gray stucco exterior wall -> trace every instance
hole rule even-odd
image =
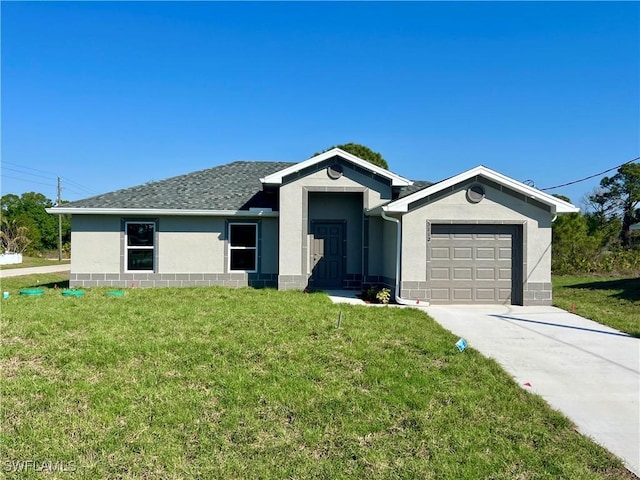
[[[365,238],[365,253],[364,257],[367,261],[363,274],[365,275],[365,282],[377,283],[381,277],[385,275],[384,264],[386,247],[385,246],[384,230],[386,222],[380,217],[376,216],[368,216],[366,219],[364,232]]]
[[[77,215],[72,217],[72,245],[70,285],[76,287],[106,286],[111,287],[196,286],[224,285],[236,287],[247,286],[262,287],[277,285],[278,218],[241,218],[170,216],[153,218],[145,217],[127,217],[103,215]],[[127,221],[152,221],[156,224],[155,241],[155,267],[153,271],[128,272],[125,263],[125,238],[123,225]],[[258,224],[258,273],[229,272],[228,265],[227,230],[229,221]]]
[[[378,217],[369,217],[370,233],[369,264],[370,268],[363,281],[363,289],[371,286],[386,287],[395,292],[396,273],[397,231],[396,224]]]

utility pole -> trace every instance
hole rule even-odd
[[[58,215],[58,260],[62,262],[62,215]],[[57,206],[61,206],[61,181],[60,177],[57,177]]]

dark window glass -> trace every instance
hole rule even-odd
[[[256,225],[246,225],[230,224],[230,245],[233,247],[256,247]]]
[[[154,270],[153,260],[154,254],[154,250],[150,249],[128,249],[128,270]]]
[[[231,259],[230,264],[231,270],[244,270],[251,271],[256,270],[256,249],[233,249],[230,251]]]
[[[154,244],[154,224],[150,223],[127,223],[127,246],[147,246],[152,247]]]

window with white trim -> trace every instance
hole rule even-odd
[[[255,223],[229,223],[228,228],[228,242],[229,272],[239,271],[250,273],[257,272],[258,256],[258,225]]]
[[[134,272],[137,271],[154,271],[155,255],[155,222],[125,222],[125,246],[126,253],[125,257],[126,266],[126,270]]]

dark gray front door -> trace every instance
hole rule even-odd
[[[312,224],[312,236],[311,257],[313,269],[312,274],[313,286],[321,288],[341,288],[344,271],[344,222],[332,222],[314,221]]]

